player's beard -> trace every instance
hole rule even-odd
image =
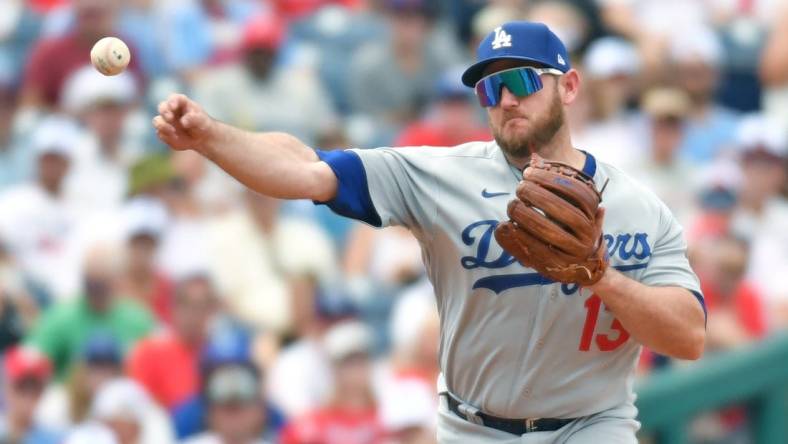
[[[523,134],[515,132],[508,136],[504,134],[504,128],[509,119],[519,117],[518,115],[505,116],[502,124],[497,128],[491,125],[494,137],[499,147],[508,155],[515,158],[527,158],[533,153],[538,152],[541,147],[550,143],[556,134],[565,122],[564,110],[559,95],[555,90],[554,98],[547,113],[540,117],[535,117],[531,124],[530,130]]]

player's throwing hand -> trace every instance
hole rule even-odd
[[[166,100],[160,103],[158,107],[158,114],[153,120],[153,124],[156,129],[158,137],[165,143],[175,150],[181,150],[194,149],[206,140],[211,133],[214,121],[198,104],[181,94],[173,94]]]

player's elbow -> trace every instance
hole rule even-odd
[[[675,357],[680,359],[689,360],[697,360],[702,357],[705,347],[706,334],[704,325],[699,327],[693,328],[687,333],[687,339]]]

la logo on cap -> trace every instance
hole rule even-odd
[[[500,26],[494,29],[495,34],[495,38],[492,42],[492,49],[499,49],[503,47],[511,47],[511,41],[512,37],[507,33],[503,30],[504,29]]]

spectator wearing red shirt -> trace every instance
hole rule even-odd
[[[127,258],[123,275],[121,282],[123,294],[136,300],[141,304],[147,306],[161,324],[170,325],[172,321],[173,291],[173,284],[167,275],[157,267],[155,261],[161,236],[167,224],[167,218],[166,209],[161,202],[151,197],[137,197],[127,204],[124,213],[124,219],[127,223],[126,232],[126,240]]]
[[[729,235],[718,239],[709,245],[710,249],[708,256],[697,266],[701,282],[701,287],[708,311],[707,350],[723,350],[733,348],[763,337],[767,331],[766,314],[761,296],[753,285],[744,278],[748,259],[747,244]]]
[[[178,284],[175,293],[172,328],[140,341],[131,352],[128,362],[128,374],[143,385],[156,400],[167,409],[171,409],[196,394],[199,389],[199,359],[202,347],[207,337],[210,323],[218,309],[217,298],[211,281],[206,276],[196,275],[185,279]]]
[[[326,352],[332,363],[334,376],[334,387],[332,399],[326,406],[293,421],[282,432],[280,439],[281,444],[366,444],[383,442],[384,433],[379,421],[371,386],[370,353],[373,338],[372,334],[364,324],[358,321],[344,321],[331,328],[325,335],[323,345]]]
[[[94,43],[103,37],[116,34],[115,23],[118,7],[118,0],[72,0],[75,20],[72,31],[62,36],[41,40],[35,45],[27,64],[21,96],[22,107],[42,108],[54,108],[59,102],[63,85],[73,72],[90,63],[90,51]],[[136,75],[140,72],[136,60],[132,57],[130,68]]]
[[[470,90],[462,84],[460,79],[462,71],[453,69],[443,73],[436,85],[436,98],[425,117],[407,126],[399,135],[394,142],[394,146],[429,146],[448,147],[472,141],[492,140],[488,127],[481,124],[475,107],[472,103]]]

